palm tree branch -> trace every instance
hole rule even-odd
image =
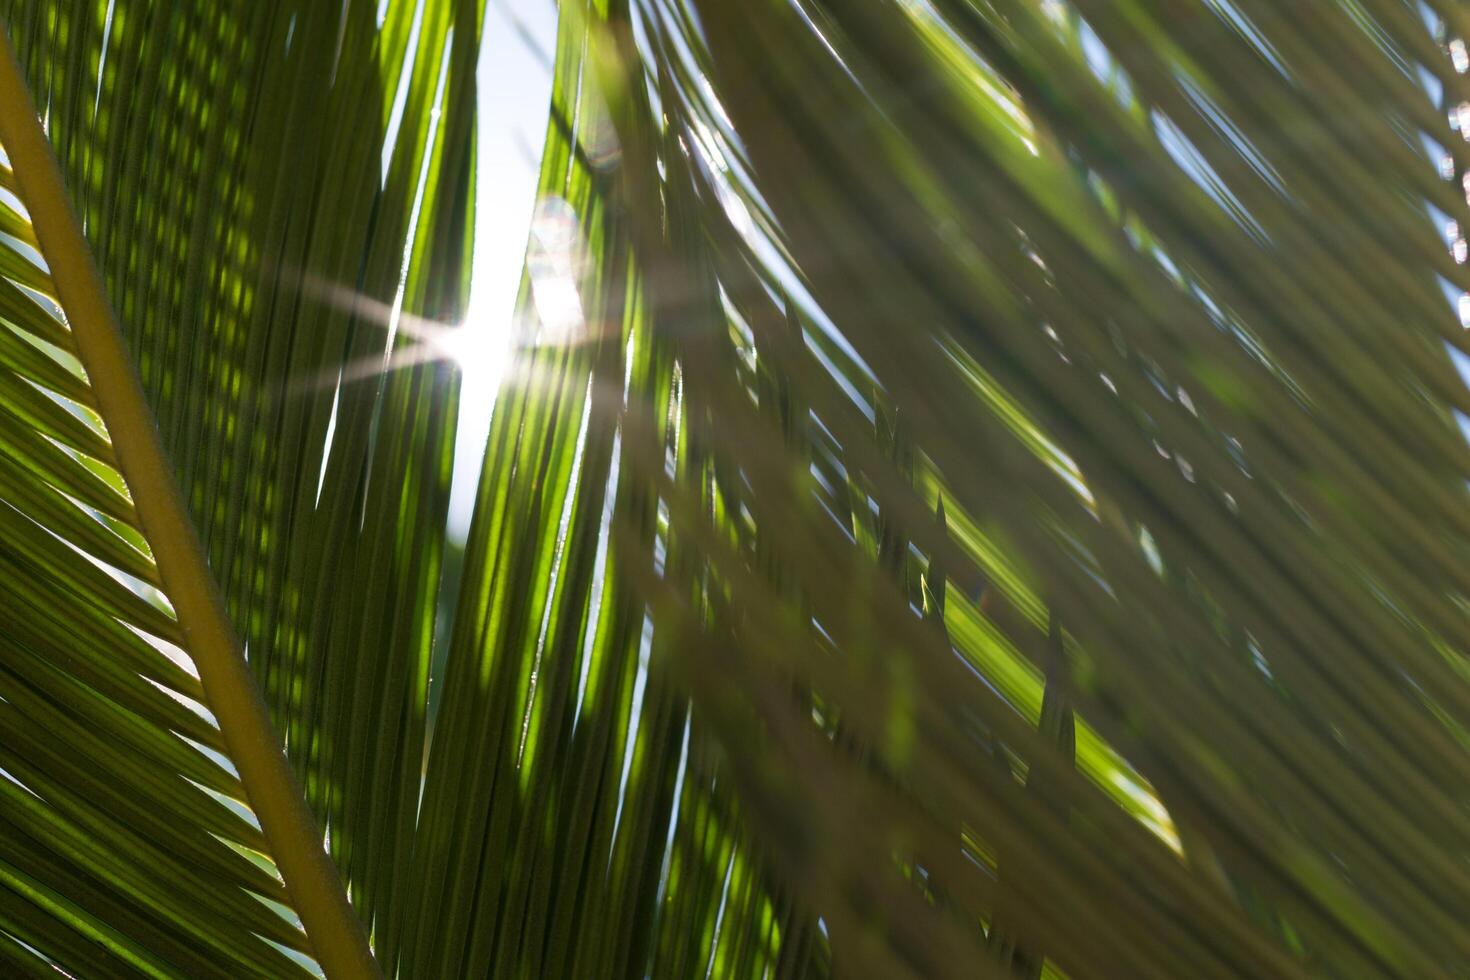
[[[331,977],[371,977],[379,974],[367,941],[271,726],[268,712],[226,615],[224,603],[175,482],[155,422],[95,264],[64,189],[63,181],[7,35],[0,42],[0,140],[5,146],[85,367],[101,414],[108,427],[122,472],[207,696],[258,819],[321,965]]]

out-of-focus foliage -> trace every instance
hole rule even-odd
[[[612,194],[627,211],[654,337],[675,359],[682,452],[643,458],[668,519],[653,557],[628,556],[659,634],[682,637],[662,666],[687,687],[776,880],[796,886],[840,973],[1037,976],[1046,962],[1070,976],[1441,976],[1470,963],[1470,936],[1452,912],[1464,901],[1466,641],[1467,448],[1457,423],[1470,402],[1461,376],[1466,143],[1457,131],[1468,86],[1460,9],[1396,3],[915,2],[647,0],[590,29],[623,151]],[[631,392],[624,428],[660,416],[656,392]]]
[[[1465,358],[1469,17],[1458,4],[1378,0],[564,0],[514,369],[496,406],[462,572],[441,576],[457,379],[422,341],[462,315],[468,284],[478,3],[23,2],[2,5],[240,633],[385,974],[407,976],[1439,977],[1466,971],[1470,768],[1470,509]],[[150,565],[58,321],[20,219],[1,217],[0,287],[0,465],[0,722],[0,821],[22,831],[0,839],[0,956],[33,972],[53,963],[83,975],[271,972],[304,937],[245,894],[284,899],[280,884],[225,845],[269,851],[216,797],[248,793],[190,745],[217,750],[219,733],[142,678],[197,701],[196,687],[138,632],[187,647],[167,617],[75,551],[150,584]]]

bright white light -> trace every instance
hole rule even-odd
[[[511,356],[509,320],[504,310],[489,307],[479,295],[472,294],[465,321],[459,328],[444,334],[439,342],[445,356],[459,367],[462,379],[459,410],[460,416],[456,442],[456,466],[463,453],[478,457],[483,453],[495,398]]]
[[[517,0],[509,4],[498,3],[488,6],[477,69],[479,104],[476,186],[477,204],[471,295],[464,324],[439,341],[464,372],[447,527],[451,537],[462,541],[467,535],[496,394],[509,362],[516,332],[512,320],[535,198],[541,146],[550,98],[551,76],[543,58],[555,45],[556,5]]]
[[[537,203],[526,260],[533,302],[539,326],[535,342],[542,345],[563,345],[577,342],[584,337],[586,324],[579,286],[582,277],[585,256],[576,212],[566,201],[556,197],[546,197]]]

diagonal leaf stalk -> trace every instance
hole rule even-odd
[[[157,427],[91,253],[80,228],[7,32],[0,31],[0,141],[8,154],[66,315],[167,593],[185,635],[207,697],[246,792],[321,967],[330,978],[378,977],[380,973],[338,874],[324,849],[321,835],[287,763],[176,484]]]

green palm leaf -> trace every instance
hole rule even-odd
[[[244,804],[250,798],[224,752],[232,753],[255,782],[254,792],[268,829],[280,832],[280,799],[304,812],[278,750],[267,740],[263,760],[253,756],[246,727],[254,719],[268,740],[266,720],[239,659],[221,661],[211,629],[208,592],[191,585],[169,591],[179,610],[177,619],[161,587],[189,578],[188,558],[173,553],[157,568],[148,549],[150,531],[168,548],[178,543],[169,519],[183,518],[168,494],[150,494],[137,510],[124,489],[120,467],[143,492],[156,489],[138,468],[151,451],[146,406],[127,367],[94,388],[77,359],[104,366],[107,343],[122,352],[105,306],[88,305],[86,252],[65,208],[41,134],[8,47],[2,88],[14,112],[3,121],[4,142],[29,176],[6,191],[35,192],[46,218],[36,233],[17,209],[8,245],[16,281],[4,326],[3,507],[0,511],[0,556],[9,586],[0,631],[4,785],[0,789],[0,819],[7,827],[0,862],[6,959],[14,969],[33,974],[50,964],[98,975],[290,975],[302,972],[309,944],[290,914],[289,898],[266,855],[275,851]],[[43,239],[60,272],[82,271],[62,289],[22,248]],[[97,413],[107,405],[123,437],[115,446]],[[80,332],[69,330],[54,299],[62,297]],[[283,779],[275,796],[266,788],[274,774]],[[188,658],[191,652],[203,666],[204,683]],[[298,895],[311,895],[304,877]]]
[[[581,0],[560,4],[550,114],[510,375],[498,396],[464,553],[445,533],[460,379],[445,356],[467,305],[475,197],[475,69],[486,10],[473,0],[331,4],[15,0],[0,7],[60,167],[57,174],[16,84],[0,108],[9,161],[0,182],[0,959],[22,975],[288,975],[320,965],[333,975],[468,976],[1454,976],[1470,961],[1465,904],[1468,589],[1465,300],[1466,16],[1452,3],[1048,0]],[[61,177],[100,273],[64,213]]]

